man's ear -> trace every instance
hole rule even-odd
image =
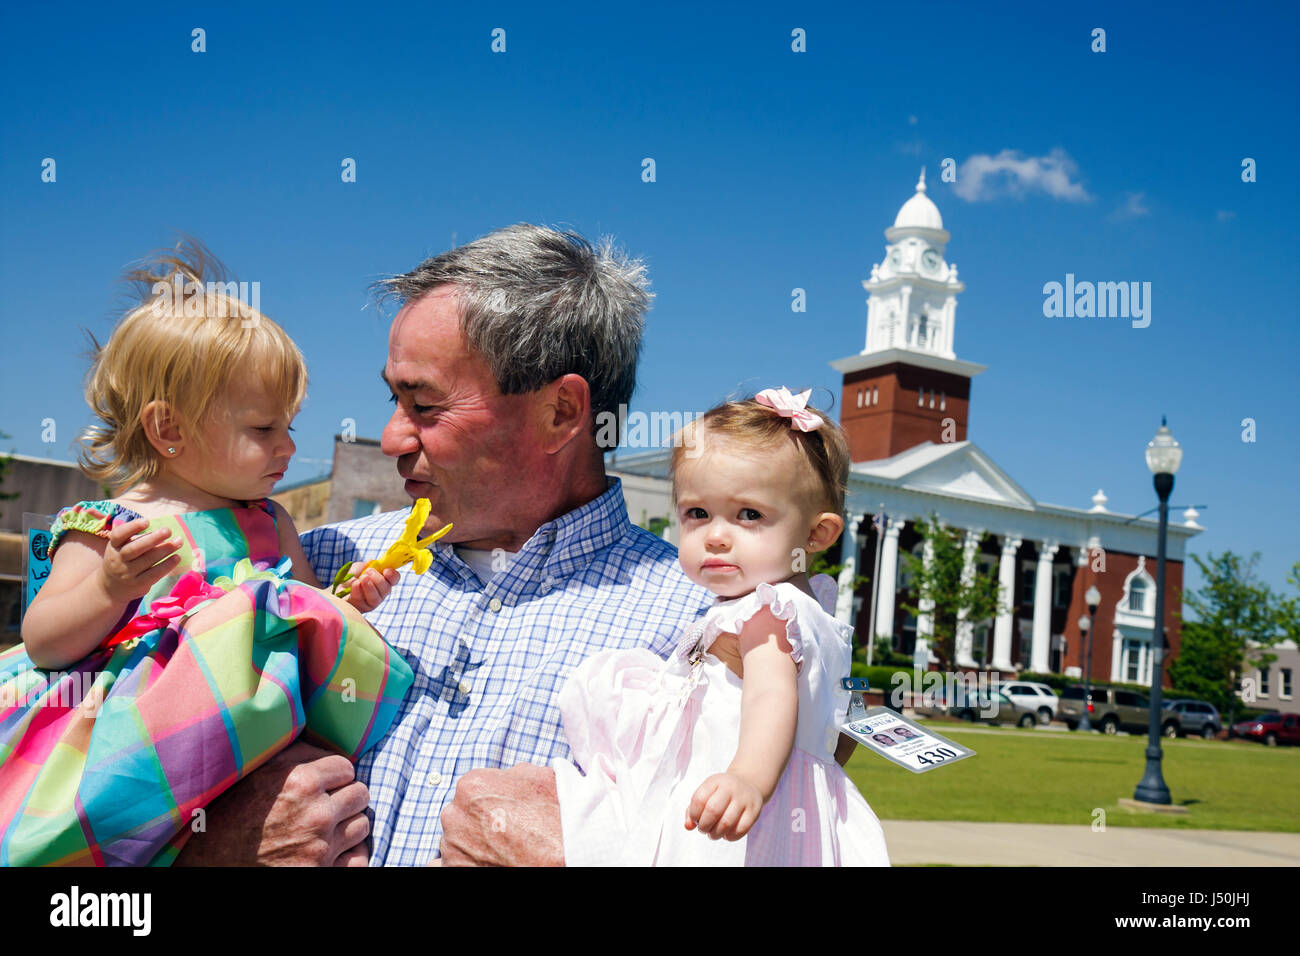
[[[557,453],[576,437],[590,432],[592,427],[590,386],[582,376],[570,372],[543,387],[540,413],[541,446],[547,454]]]
[[[141,412],[140,421],[147,439],[161,457],[167,459],[177,457],[185,446],[184,437],[177,415],[170,405],[165,402],[154,401],[147,404]]]
[[[809,535],[808,552],[813,553],[823,551],[830,547],[837,539],[843,530],[844,526],[844,520],[842,516],[831,512],[824,512],[814,516],[814,523]]]

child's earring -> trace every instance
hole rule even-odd
[[[167,450],[169,455],[174,456],[177,452],[176,448],[170,445]]]

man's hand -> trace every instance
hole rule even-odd
[[[560,815],[554,773],[551,769],[530,764],[520,764],[508,770],[480,769],[470,771],[458,780],[454,798],[442,811],[443,838],[440,850],[442,866],[560,866],[564,865]]]
[[[720,838],[735,841],[744,837],[758,819],[764,804],[763,796],[757,787],[739,774],[728,772],[713,775],[703,781],[694,793],[689,804],[685,824],[687,830],[697,829],[715,840]]]
[[[367,787],[354,779],[356,770],[347,758],[298,741],[285,749],[207,807],[205,832],[196,833],[187,841],[174,866],[366,866],[369,860],[365,841],[369,832]]]

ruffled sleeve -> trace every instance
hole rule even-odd
[[[762,583],[751,593],[735,600],[719,602],[707,614],[702,622],[704,628],[700,641],[701,651],[707,651],[720,633],[724,632],[739,635],[746,623],[762,608],[767,607],[775,617],[786,623],[786,636],[797,671],[801,670],[803,658],[803,637],[798,623],[797,602],[802,593],[792,585],[782,582],[775,585]],[[680,653],[686,656],[694,647],[683,644]]]
[[[49,553],[53,553],[64,532],[71,530],[80,531],[107,539],[114,524],[121,523],[117,519],[120,515],[122,520],[133,520],[140,515],[111,501],[101,500],[99,501],[83,501],[58,511],[50,530]]]

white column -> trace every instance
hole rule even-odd
[[[836,620],[852,626],[854,590],[853,584],[860,555],[860,542],[858,537],[861,520],[861,515],[845,515],[847,533],[844,544],[844,558],[842,570],[838,578],[838,588],[836,606]]]
[[[992,667],[1000,671],[1012,671],[1012,664],[1009,658],[1013,615],[1016,609],[1013,604],[1016,564],[1016,555],[1022,539],[1006,536],[1003,541],[999,571],[1000,601],[1005,602],[1005,609],[999,612],[995,620],[994,643]]]
[[[1110,680],[1115,683],[1123,680],[1124,669],[1122,656],[1123,652],[1123,642],[1121,632],[1116,628],[1113,633],[1111,663],[1111,673]]]
[[[894,613],[897,584],[898,550],[899,534],[905,522],[903,518],[888,518],[881,561],[877,611],[873,624],[875,632],[872,636],[873,643],[877,636],[892,638],[894,629]]]
[[[918,601],[918,612],[916,643],[916,650],[924,651],[926,662],[936,659],[929,649],[930,640],[933,635],[933,616],[934,600],[927,598],[923,598]],[[932,542],[927,538],[924,543],[922,559],[924,568],[929,571],[934,557]]]
[[[1039,546],[1039,555],[1035,583],[1033,630],[1031,654],[1031,670],[1037,673],[1047,673],[1049,665],[1053,575],[1053,559],[1059,549],[1059,545],[1042,541]]]
[[[955,662],[957,666],[968,667],[978,666],[973,658],[973,624],[967,620],[965,610],[960,610],[958,616],[955,643]],[[983,530],[967,530],[963,543],[963,567],[961,577],[964,586],[969,587],[974,580],[975,570],[975,556],[980,541],[983,536]]]

